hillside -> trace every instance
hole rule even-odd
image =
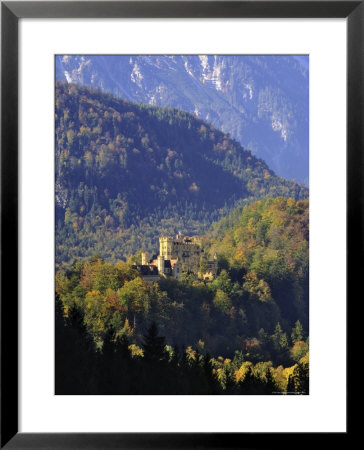
[[[282,314],[280,321],[292,321],[298,319],[308,328],[309,286],[309,204],[308,199],[300,201],[278,197],[274,199],[265,199],[234,210],[226,217],[213,225],[204,239],[204,245],[207,253],[218,255],[220,269],[225,268],[233,278],[244,277],[244,286],[249,287],[252,296],[264,303],[273,300],[280,310]]]
[[[197,117],[180,110],[137,104],[118,99],[109,94],[67,83],[56,83],[56,253],[57,264],[99,253],[103,257],[113,260],[123,258],[143,248],[147,250],[155,249],[157,236],[161,234],[174,234],[181,229],[187,234],[201,234],[213,222],[224,216],[237,204],[265,197],[285,196],[298,199],[308,197],[307,188],[276,176],[264,162],[242,148],[240,144]]]
[[[161,278],[158,283],[147,283],[131,264],[122,261],[112,264],[97,257],[73,264],[69,269],[57,271],[56,288],[60,311],[77,326],[66,350],[60,337],[60,355],[73,354],[82,330],[82,345],[102,349],[104,354],[110,354],[110,338],[118,347],[114,351],[121,351],[126,339],[131,353],[148,372],[148,354],[152,346],[145,345],[146,332],[154,321],[164,339],[158,339],[165,344],[170,356],[165,354],[163,345],[158,344],[161,359],[168,359],[180,369],[186,368],[187,361],[204,365],[208,362],[214,371],[210,378],[218,382],[223,392],[240,393],[239,382],[243,380],[249,367],[261,377],[269,367],[280,388],[272,391],[288,390],[289,377],[304,359],[308,368],[308,202],[279,197],[255,202],[232,212],[229,217],[214,225],[204,239],[205,250],[217,253],[219,272],[215,280],[209,284],[188,275],[180,281],[175,278]],[[172,393],[181,393],[174,383],[165,379],[160,389]],[[143,388],[148,381],[143,380],[138,387],[128,379],[139,393],[144,393]],[[88,372],[81,376],[82,382],[90,376]],[[154,388],[161,385],[159,373]],[[95,368],[94,379],[102,378]],[[128,389],[116,380],[119,389]],[[65,380],[69,376],[68,367],[65,367]],[[192,393],[186,386],[182,393]],[[85,350],[80,351],[81,357],[85,359]],[[297,390],[307,392],[308,386]],[[70,381],[71,391],[74,381],[72,377]],[[142,369],[134,376],[139,377]]]
[[[263,159],[279,175],[308,184],[309,108],[309,84],[308,57],[284,55],[148,55],[62,55],[56,57],[56,79],[100,88],[122,98],[142,103],[173,107],[187,111],[212,124],[218,129],[229,134],[258,157]]]

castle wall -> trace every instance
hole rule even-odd
[[[200,239],[197,237],[189,237],[179,234],[174,238],[167,236],[159,238],[159,255],[155,257],[148,263],[148,252],[142,252],[142,266],[154,267],[158,272],[158,276],[149,276],[149,274],[143,274],[143,278],[151,281],[156,278],[170,276],[181,279],[184,273],[189,272],[196,274],[206,280],[212,280],[216,277],[217,269],[217,261],[208,261],[208,266],[205,274],[200,274],[200,261],[202,252]]]
[[[176,239],[169,237],[160,237],[160,255],[164,256],[165,259],[178,259],[182,266],[184,272],[197,272],[200,264],[201,248],[199,240],[193,237],[185,237],[181,235],[177,235]]]

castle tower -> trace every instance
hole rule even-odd
[[[148,265],[148,253],[146,252],[142,252],[141,256],[142,260],[142,265]]]
[[[163,258],[165,259],[170,259],[173,257],[172,254],[173,238],[171,237],[160,237],[159,239],[160,249],[159,254],[165,257]]]
[[[164,273],[165,267],[165,259],[163,255],[159,255],[157,258],[157,262],[158,272],[160,273]]]

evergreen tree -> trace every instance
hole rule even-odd
[[[309,393],[309,371],[308,364],[302,363],[298,363],[298,364],[294,371],[296,392],[304,395],[308,395]]]
[[[295,324],[295,326],[292,330],[291,337],[293,344],[304,339],[304,332],[303,327],[300,321],[298,319]]]
[[[266,372],[265,373],[266,379],[265,386],[267,395],[268,394],[276,393],[280,391],[279,390],[278,386],[273,377],[272,371],[271,368],[267,368]]]
[[[293,395],[295,393],[295,389],[294,376],[291,374],[290,373],[288,380],[286,391],[287,395]]]
[[[244,378],[240,383],[240,390],[242,394],[254,394],[256,382],[255,376],[253,374],[251,367],[249,366],[245,374]]]
[[[272,340],[276,348],[279,349],[281,348],[281,344],[283,337],[284,334],[281,326],[279,322],[278,322],[275,327],[274,332],[272,336]]]
[[[209,354],[206,354],[203,359],[203,367],[205,376],[207,381],[208,389],[208,394],[216,394],[220,391],[218,382],[213,372],[213,367],[211,362],[211,358]]]
[[[79,309],[73,308],[68,311],[68,317],[64,317],[63,309],[58,299],[56,301],[56,322],[55,326],[56,330],[55,349],[55,369],[56,373],[55,386],[55,390],[56,394],[89,394],[95,373],[95,359],[94,346],[92,338],[87,332],[86,328],[83,323],[83,317]]]
[[[146,361],[155,362],[164,362],[168,360],[168,355],[165,349],[165,337],[158,336],[158,328],[156,323],[152,321],[152,323],[148,330],[146,335],[144,335],[144,344],[143,342],[144,357]]]

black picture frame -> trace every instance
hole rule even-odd
[[[55,449],[153,448],[157,449],[170,448],[257,448],[279,442],[280,447],[294,444],[298,438],[301,445],[314,438],[316,445],[327,444],[327,435],[323,433],[304,433],[299,436],[288,433],[127,433],[88,433],[76,434],[18,433],[18,304],[17,300],[18,272],[18,117],[18,21],[23,18],[173,18],[347,18],[347,240],[347,301],[355,296],[364,270],[361,258],[363,247],[363,189],[364,93],[364,1],[238,1],[116,1],[112,2],[102,1],[84,2],[78,1],[31,2],[1,1],[1,443],[1,448],[18,449],[50,448]],[[339,444],[348,439],[350,430],[348,410],[347,415],[347,433],[336,433],[335,440]]]

